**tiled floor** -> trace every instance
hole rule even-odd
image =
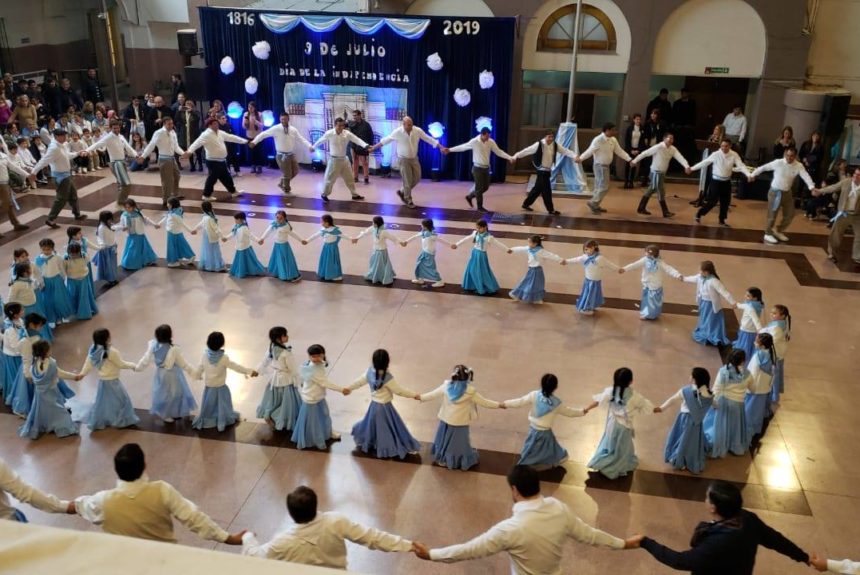
[[[582,267],[547,267],[548,304],[533,307],[514,303],[505,296],[525,271],[524,258],[491,251],[490,259],[503,290],[498,298],[464,295],[457,285],[468,251],[439,249],[438,265],[449,286],[433,292],[408,283],[418,246],[390,248],[399,280],[393,288],[371,287],[361,280],[370,250],[368,241],[340,248],[348,280],[341,284],[320,283],[313,277],[319,245],[293,246],[306,281],[289,285],[270,278],[235,280],[225,275],[156,267],[134,273],[98,298],[102,313],[93,320],[59,327],[55,353],[62,368],[79,369],[95,327],[111,328],[114,344],[127,359],[139,359],[156,324],[169,322],[188,359],[199,360],[208,331],[225,331],[229,357],[248,366],[256,365],[266,352],[268,327],[287,325],[297,355],[313,342],[326,345],[333,380],[344,385],[363,373],[375,348],[388,348],[400,383],[421,393],[438,385],[457,362],[472,365],[480,392],[493,399],[511,399],[535,388],[541,375],[550,370],[560,377],[559,395],[571,405],[582,405],[610,382],[613,370],[623,365],[633,368],[637,389],[658,404],[687,381],[690,368],[700,364],[715,373],[721,362],[719,351],[694,344],[688,335],[695,323],[694,286],[671,282],[666,287],[667,313],[657,322],[638,321],[639,274],[611,277],[603,283],[609,305],[591,319],[577,315],[571,306],[582,283]],[[632,477],[612,482],[588,474],[585,465],[603,430],[603,413],[560,422],[555,432],[572,456],[563,473],[546,473],[545,492],[567,501],[583,519],[618,535],[644,532],[674,547],[684,547],[695,524],[706,517],[702,498],[708,477],[743,483],[747,505],[806,549],[838,556],[857,555],[860,464],[853,435],[858,389],[856,366],[860,278],[849,265],[839,269],[824,258],[825,226],[797,218],[788,245],[773,247],[760,243],[764,203],[736,200],[729,229],[713,227],[715,214],[703,226],[692,225],[693,186],[670,185],[670,205],[679,214],[671,221],[634,215],[638,192],[614,188],[605,204],[610,213],[595,219],[580,199],[557,199],[562,218],[521,213],[522,184],[493,185],[486,202],[495,212],[490,229],[508,245],[522,245],[529,233],[545,234],[547,248],[567,257],[579,254],[585,238],[599,239],[606,257],[622,264],[638,258],[647,243],[661,243],[665,260],[691,275],[703,259],[713,259],[725,284],[738,299],[751,284],[762,288],[767,304],[785,303],[795,319],[784,402],[755,455],[712,461],[701,478],[675,472],[662,461],[663,440],[675,413],[642,417],[635,437],[641,468]],[[112,454],[123,442],[138,441],[148,453],[150,476],[168,480],[229,529],[252,528],[266,538],[284,521],[284,494],[302,482],[317,489],[324,509],[338,509],[358,520],[436,545],[462,541],[510,514],[510,496],[503,477],[527,433],[527,411],[482,411],[471,432],[483,462],[472,472],[452,472],[429,465],[427,451],[403,463],[356,456],[348,432],[369,405],[367,389],[346,397],[328,394],[334,425],[346,438],[327,452],[300,452],[253,416],[266,380],[229,376],[235,404],[247,421],[221,435],[197,434],[186,423],[169,426],[148,416],[151,372],[125,374],[123,379],[143,419],[140,429],[82,432],[81,438],[27,441],[16,438],[17,417],[0,413],[0,455],[33,482],[66,498],[113,485]],[[347,235],[354,234],[376,214],[383,214],[395,235],[413,234],[421,217],[432,217],[447,240],[468,234],[478,216],[463,200],[468,183],[423,181],[416,191],[417,211],[405,209],[394,194],[398,181],[373,178],[370,186],[358,186],[368,200],[353,203],[340,183],[328,208]],[[261,176],[243,175],[236,183],[250,192],[240,201],[215,204],[225,230],[235,209],[249,211],[252,231],[261,233],[274,210],[285,206],[299,235],[310,235],[322,210],[320,176],[304,171],[293,184],[299,196],[283,202],[274,170]],[[505,557],[449,566],[426,564],[408,556],[384,555],[350,545],[350,567],[369,573],[493,573],[506,571]],[[611,553],[570,543],[567,573],[669,573],[640,551]],[[426,445],[435,433],[437,406],[398,398],[397,407],[413,434]],[[115,186],[105,170],[79,180],[82,208],[92,216],[113,202]],[[0,239],[0,258],[10,262],[12,249],[22,245],[35,254],[38,240],[49,236],[64,244],[65,232],[35,225],[29,232]],[[152,218],[161,217],[157,173],[135,174],[133,195]],[[25,222],[42,223],[53,193],[46,188],[19,198]],[[756,573],[788,575],[809,569],[762,549]],[[203,176],[185,172],[182,179],[188,221],[197,222]],[[82,520],[27,511],[33,521],[84,529]],[[96,381],[91,376],[78,384],[80,406],[93,398]],[[164,254],[164,230],[149,233],[157,252]],[[204,546],[195,537],[180,529],[181,542]],[[90,219],[85,234],[93,238],[95,220]],[[265,263],[270,245],[257,250]],[[201,382],[191,382],[199,397]]]

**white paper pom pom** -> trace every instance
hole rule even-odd
[[[257,41],[252,47],[252,51],[255,57],[261,60],[265,60],[269,58],[271,48],[270,44],[266,41]]]
[[[434,122],[428,125],[428,133],[434,138],[438,139],[442,137],[445,133],[445,129],[444,125],[439,122]]]
[[[220,69],[223,75],[228,75],[233,73],[235,69],[235,65],[231,57],[225,56],[220,63]]]
[[[491,88],[494,84],[494,77],[493,73],[487,70],[483,70],[479,75],[479,84],[482,89],[487,89]]]
[[[434,53],[427,57],[426,62],[427,60],[427,65],[430,69],[434,71],[440,71],[443,67],[443,63],[441,58],[438,53]]]
[[[255,77],[251,76],[246,79],[244,84],[246,93],[252,95],[256,93],[258,88],[258,82]]]
[[[241,104],[237,101],[231,101],[227,107],[227,116],[233,119],[237,119],[242,117],[243,112],[243,108]]]
[[[275,118],[272,110],[264,110],[262,113],[263,126],[267,128],[272,126],[275,122]]]
[[[462,107],[468,106],[471,100],[471,96],[469,91],[465,89],[455,89],[453,97],[457,104]]]
[[[493,127],[492,124],[492,120],[488,117],[482,116],[475,120],[476,131],[479,132],[485,127],[491,131]]]

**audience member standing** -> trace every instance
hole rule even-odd
[[[739,147],[741,155],[744,152],[747,127],[747,121],[740,106],[735,106],[732,112],[726,115],[722,123],[725,128],[725,135],[731,140],[733,144]]]
[[[144,117],[144,121],[146,129],[146,138],[151,139],[155,131],[163,127],[166,118],[173,118],[173,114],[171,108],[167,106],[161,96],[156,96],[153,100],[153,106],[149,109]]]
[[[139,133],[143,139],[147,139],[151,134],[147,135],[144,126],[144,122],[147,114],[147,110],[142,103],[143,96],[134,96],[130,104],[123,112],[123,121],[124,119],[123,134],[131,141],[130,133],[135,132]]]
[[[360,110],[353,110],[353,120],[348,123],[348,129],[360,139],[370,144],[373,144],[373,133],[371,125],[363,119],[363,112]],[[364,172],[364,183],[369,185],[369,152],[365,149],[358,146],[351,142],[350,145],[350,150],[353,160],[353,173],[355,182],[358,182],[359,167],[363,166]]]
[[[201,132],[201,120],[199,112],[196,110],[194,101],[185,99],[184,96],[180,95],[181,104],[174,113],[174,124],[177,135],[178,142],[181,147],[188,148],[199,136]],[[198,170],[203,171],[203,150],[199,149],[189,157],[191,173]]]
[[[790,148],[796,149],[796,143],[793,134],[793,130],[791,126],[785,126],[783,129],[779,138],[775,140],[772,150],[773,155],[773,159],[782,159],[786,150]]]
[[[179,95],[186,93],[186,90],[181,74],[175,73],[171,75],[171,105],[176,103],[179,99]],[[194,94],[195,97],[199,94]]]
[[[256,103],[253,100],[247,103],[247,109],[243,116],[242,123],[246,138],[251,142],[262,131],[263,127],[262,115],[257,109]],[[251,173],[256,173],[261,174],[264,163],[264,149],[261,147],[250,147],[250,153]]]
[[[60,110],[65,111],[72,107],[76,110],[81,110],[83,106],[83,103],[80,97],[71,86],[71,81],[67,78],[63,78],[60,83]]]
[[[666,88],[662,88],[657,96],[650,101],[646,109],[646,113],[650,115],[651,111],[655,109],[659,111],[661,119],[669,125],[671,125],[672,119],[672,105],[668,98],[669,93]]]
[[[95,68],[87,68],[87,76],[84,82],[82,93],[84,101],[90,101],[93,105],[104,101],[103,92]]]

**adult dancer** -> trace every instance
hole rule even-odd
[[[108,152],[111,170],[116,179],[118,188],[117,206],[121,209],[130,192],[131,182],[125,163],[126,156],[138,157],[137,151],[133,149],[121,133],[122,123],[118,120],[110,120],[110,130],[80,154],[82,156],[93,152],[100,148],[105,147]]]
[[[356,192],[351,166],[349,160],[346,155],[347,145],[351,142],[365,149],[370,148],[368,144],[347,130],[345,120],[339,117],[335,119],[335,127],[325,132],[310,148],[311,152],[327,141],[329,145],[329,160],[326,166],[325,177],[325,186],[321,198],[326,204],[330,201],[328,197],[331,193],[334,185],[338,178],[342,179],[349,190],[353,200],[361,200],[365,198]]]
[[[312,144],[302,136],[298,130],[289,124],[290,116],[285,110],[280,116],[279,124],[271,127],[258,134],[248,145],[252,149],[265,139],[270,137],[275,140],[276,162],[281,171],[282,176],[278,185],[285,195],[292,195],[290,181],[299,174],[299,166],[295,154],[296,144],[300,143],[306,148],[311,148]]]
[[[784,234],[792,222],[794,215],[794,200],[792,190],[796,178],[800,176],[811,192],[815,189],[815,185],[802,163],[797,160],[797,152],[795,148],[789,147],[784,152],[783,157],[758,167],[747,177],[751,183],[757,176],[765,171],[773,171],[773,179],[768,194],[768,203],[767,216],[764,234],[764,242],[770,244],[776,244],[789,241],[789,237]],[[779,224],[775,227],[776,215],[782,210],[782,218]]]
[[[396,192],[402,202],[412,209],[416,208],[413,199],[412,191],[419,184],[421,177],[421,167],[417,156],[419,143],[422,140],[446,154],[448,149],[440,145],[438,141],[425,133],[420,127],[415,126],[411,117],[405,116],[402,121],[402,125],[394,130],[377,144],[370,147],[369,152],[382,147],[393,141],[396,142],[396,152],[399,158],[400,172],[403,187]]]
[[[45,224],[52,228],[59,228],[55,221],[63,207],[68,203],[76,220],[85,220],[86,216],[81,214],[78,203],[77,191],[71,175],[71,161],[78,155],[73,152],[69,152],[64,145],[67,138],[67,131],[58,128],[54,133],[54,138],[42,157],[32,169],[31,173],[36,174],[46,166],[50,166],[51,175],[56,184],[56,193],[54,201]]]
[[[178,197],[180,174],[179,167],[176,159],[176,155],[188,157],[180,146],[174,127],[174,121],[172,117],[166,115],[162,120],[162,127],[153,132],[151,139],[139,156],[144,159],[148,159],[153,150],[158,149],[158,165],[162,187],[162,207],[166,208],[166,202],[171,197]]]
[[[575,162],[579,163],[593,156],[594,186],[595,190],[591,200],[587,204],[592,213],[596,215],[606,212],[600,205],[609,189],[610,181],[610,166],[614,156],[618,156],[626,162],[630,162],[632,157],[621,147],[616,138],[618,132],[614,123],[605,123],[601,134],[595,137],[586,151],[578,157]]]
[[[512,157],[499,147],[491,137],[489,128],[483,127],[479,135],[463,144],[449,148],[447,152],[459,152],[471,150],[473,162],[472,172],[474,183],[472,188],[465,198],[469,205],[473,207],[473,200],[476,200],[478,211],[487,212],[483,205],[483,196],[490,186],[490,152],[511,162]]]
[[[650,215],[646,208],[650,198],[656,191],[662,211],[663,217],[668,218],[676,215],[669,211],[665,196],[665,179],[669,164],[673,158],[683,166],[689,175],[690,167],[687,161],[674,145],[674,137],[672,133],[666,132],[663,137],[663,141],[658,143],[641,153],[629,163],[634,166],[646,158],[653,157],[650,169],[651,182],[649,186],[644,193],[638,206],[637,213],[645,215]]]
[[[237,190],[227,167],[228,152],[226,142],[231,142],[239,144],[247,144],[246,139],[225,132],[219,129],[220,125],[218,118],[210,117],[206,122],[207,128],[189,147],[182,158],[189,158],[198,148],[203,147],[205,152],[205,160],[208,170],[208,175],[204,185],[203,200],[211,200],[213,195],[215,182],[220,181],[224,186],[232,199],[242,194],[243,190]]]
[[[719,150],[711,154],[706,158],[691,167],[690,171],[696,171],[712,165],[712,174],[703,205],[698,210],[695,216],[696,223],[700,223],[701,219],[719,202],[719,224],[728,227],[727,219],[731,198],[731,178],[734,170],[747,174],[747,169],[738,153],[732,150],[732,140],[725,136],[720,142]]]
[[[512,163],[521,157],[532,156],[532,163],[536,171],[536,179],[532,188],[522,205],[522,210],[533,211],[531,207],[537,197],[541,197],[548,213],[552,215],[560,215],[559,211],[555,210],[552,198],[552,185],[550,179],[552,169],[559,153],[575,160],[577,154],[555,141],[554,131],[546,130],[544,138],[513,155]]]

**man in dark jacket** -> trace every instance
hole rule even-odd
[[[87,73],[82,92],[84,101],[90,101],[94,105],[99,102],[103,102],[104,100],[103,92],[97,77],[97,72],[95,68],[88,68]]]
[[[62,78],[60,84],[60,107],[61,113],[65,113],[70,106],[74,106],[77,111],[81,110],[83,106],[81,99],[71,86],[70,80],[67,78]]]
[[[193,100],[185,100],[182,106],[174,113],[174,118],[179,146],[186,150],[199,136],[201,132],[200,115],[196,109]],[[189,157],[190,165],[190,171],[194,172],[199,168],[202,173],[204,164],[203,157],[203,149],[201,148]]]
[[[650,101],[646,109],[646,115],[650,116],[651,111],[655,109],[659,110],[661,120],[667,124],[671,124],[672,118],[672,105],[668,98],[669,91],[664,87],[655,98]]]
[[[356,136],[362,140],[369,143],[373,143],[373,133],[371,125],[363,119],[363,112],[357,109],[353,111],[353,119],[348,125],[348,129]],[[350,150],[353,156],[353,172],[354,180],[358,183],[358,176],[359,168],[363,165],[364,173],[364,183],[369,185],[369,153],[364,149],[350,141]]]
[[[52,75],[48,75],[45,83],[42,88],[42,96],[47,115],[56,119],[58,119],[62,113],[60,97],[60,90],[56,78]]]

